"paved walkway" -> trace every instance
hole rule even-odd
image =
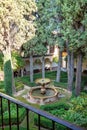
[[[24,85],[24,89],[17,92],[16,91],[16,95],[15,93],[14,96],[18,96],[22,94],[24,91],[29,90],[32,88],[26,85]]]

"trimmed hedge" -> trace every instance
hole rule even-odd
[[[61,77],[60,82],[67,83],[68,79],[69,78],[64,77],[66,78],[62,78]]]
[[[7,103],[3,101],[3,103],[4,105],[3,105],[4,111],[3,111],[3,123],[4,123],[4,125],[8,125],[9,124],[9,112],[8,112],[8,108],[7,108],[8,106],[7,106]],[[11,124],[13,125],[13,124],[17,124],[17,108],[16,108],[16,105],[12,104],[10,106],[11,107],[11,111],[10,111],[11,112]],[[23,120],[26,114],[26,110],[23,108],[22,107],[19,107],[19,123],[21,123]],[[0,127],[2,125],[2,117],[0,116]],[[6,106],[7,106],[7,107]]]
[[[66,110],[68,110],[70,106],[69,106],[68,102],[67,104],[64,102],[60,102],[51,104],[44,105],[43,104],[40,108],[46,111],[50,111],[58,109],[56,110],[58,110],[62,108]]]
[[[23,82],[22,83],[31,87],[32,87],[36,86],[35,82],[31,83],[30,80],[29,76],[23,76],[25,77],[20,77],[16,78],[16,82],[18,82],[19,79],[19,82]]]
[[[54,86],[63,88],[67,88],[67,83],[62,82],[58,82],[54,81]]]
[[[13,130],[17,130],[17,126],[11,126],[11,129]],[[19,126],[19,130],[26,130],[26,128]],[[4,130],[9,130],[9,126],[5,126],[7,127],[4,127]]]
[[[17,92],[24,89],[24,85],[21,81],[17,81],[15,84],[16,88],[16,92]]]
[[[16,92],[17,92],[24,89],[24,83],[23,85],[22,81],[16,81],[15,84],[16,88]],[[4,85],[4,81],[1,81],[0,84],[0,92],[6,93],[5,92]]]
[[[58,116],[56,117],[61,116],[61,118],[62,118],[61,114],[62,116],[68,109],[69,111],[69,106],[70,108],[69,104],[67,104],[64,102],[59,102],[57,103],[44,105],[40,107],[41,109],[49,112],[53,115]],[[46,128],[51,130],[52,128],[52,121],[45,118],[46,117],[41,117],[41,119],[40,123],[42,127]],[[56,130],[61,129],[62,130],[66,130],[68,129],[64,126],[56,123],[56,127],[55,125],[56,129]],[[38,118],[35,114],[34,121],[35,125],[38,125]]]
[[[45,128],[48,129],[53,130],[52,127],[53,126],[52,121],[44,117],[39,118],[42,119],[40,121],[40,125]],[[55,128],[55,130],[69,130],[64,126],[56,123]],[[35,114],[34,119],[34,124],[37,125],[38,125],[38,118]]]

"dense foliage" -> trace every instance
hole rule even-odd
[[[14,72],[16,70],[18,70],[24,67],[25,63],[24,60],[19,53],[15,51],[16,52],[12,52],[12,63]]]
[[[8,108],[8,104],[7,100],[4,99],[2,100],[3,104],[3,121],[4,125],[8,125],[9,123],[9,115]],[[17,110],[15,109],[17,109],[15,104],[10,103],[12,104],[10,106],[11,112],[10,110],[11,114],[11,123],[13,124],[17,124]],[[26,112],[24,108],[20,107],[19,108],[19,122],[21,123],[23,120],[25,116]],[[2,123],[2,118],[0,115],[0,127],[2,124],[1,121]]]
[[[4,54],[0,53],[0,70],[3,70],[3,55]]]
[[[1,0],[0,3],[0,35],[0,52],[1,50],[4,56],[4,67],[4,68],[8,66],[5,65],[10,59],[11,64],[10,68],[12,73],[12,75],[9,75],[10,85],[9,83],[10,88],[12,87],[11,95],[15,93],[15,86],[13,77],[12,64],[12,57],[11,52],[16,49],[17,50],[19,50],[22,44],[26,42],[26,41],[31,39],[35,34],[35,30],[34,23],[32,22],[35,18],[33,14],[34,11],[35,13],[36,7],[35,2],[31,0],[24,1],[22,0],[8,0],[10,1],[5,0]],[[3,74],[6,76],[7,76],[7,74]],[[6,71],[3,72],[6,73]],[[7,77],[4,78],[7,79]],[[6,81],[5,84],[7,83]]]
[[[71,98],[71,100],[66,103],[64,102],[55,103],[48,105],[41,106],[41,110],[42,109],[48,112],[49,112],[54,115],[59,117],[60,118],[64,119],[68,121],[76,124],[82,127],[83,127],[87,128],[87,104],[86,106],[87,102],[87,95],[84,93],[82,93],[81,96],[76,97],[78,98]],[[46,119],[47,118],[42,117],[41,120],[41,125],[47,128],[52,128],[52,123],[51,121]],[[56,125],[56,130],[59,128],[62,130],[67,130],[67,128],[62,126],[63,125]],[[38,124],[36,115],[35,118],[35,124]],[[47,125],[48,124],[50,125]]]
[[[15,83],[16,90],[17,92],[24,89],[24,85],[23,82],[22,82],[18,80],[16,80]],[[4,81],[0,81],[0,92],[6,93],[4,86]],[[8,90],[7,90],[7,91],[11,92]],[[8,88],[7,87],[7,89],[8,89]]]
[[[68,54],[68,89],[72,90],[73,78],[74,62],[74,55],[78,54],[77,55],[77,64],[76,79],[75,88],[77,89],[75,90],[77,97],[80,93],[81,89],[81,80],[82,64],[82,60],[85,54],[86,54],[87,42],[87,27],[86,23],[87,19],[87,0],[78,0],[80,1],[73,0],[75,1],[71,0],[64,0],[62,1],[60,0],[58,1],[61,8],[61,10],[60,15],[62,19],[60,24],[61,30],[61,34],[62,34],[60,39],[61,39],[65,42],[65,46],[67,50]]]

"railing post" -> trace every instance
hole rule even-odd
[[[4,130],[4,126],[3,119],[3,108],[2,101],[2,97],[0,97],[1,103],[1,112],[2,124],[2,130]]]
[[[38,130],[40,130],[40,115],[38,113]]]
[[[16,104],[17,108],[17,130],[19,130],[19,115],[18,104]]]
[[[29,130],[29,111],[30,110],[26,109],[26,114],[27,118],[26,116],[27,122],[27,130]]]
[[[8,99],[8,106],[9,118],[9,130],[11,130],[11,114],[10,111],[11,113],[10,108],[10,101]]]
[[[55,123],[56,122],[52,121],[52,130],[55,130]]]

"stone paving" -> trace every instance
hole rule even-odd
[[[20,95],[27,90],[31,90],[29,89],[32,88],[26,85],[24,85],[24,89],[17,92],[15,92],[17,93],[13,95],[15,96],[19,96]]]

